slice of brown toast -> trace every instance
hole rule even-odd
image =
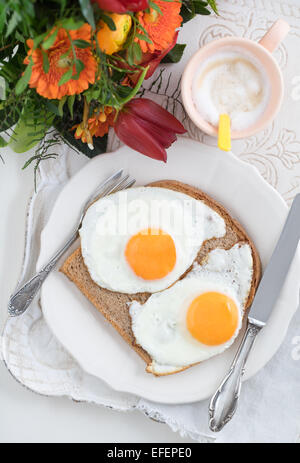
[[[152,370],[152,360],[148,353],[140,346],[136,343],[131,326],[131,318],[129,312],[128,304],[134,300],[139,301],[142,305],[150,297],[150,293],[127,294],[116,292],[101,288],[91,278],[82,256],[80,246],[68,258],[60,269],[80,290],[114,327],[124,339],[141,357],[146,362],[147,366],[146,371],[161,377],[161,375]],[[253,243],[241,225],[234,219],[229,214],[223,206],[197,188],[174,180],[161,180],[148,185],[168,189],[184,193],[194,198],[202,201],[222,216],[226,224],[226,235],[221,238],[214,238],[204,242],[197,256],[196,261],[200,264],[204,261],[209,252],[217,248],[229,249],[238,243],[248,243],[252,249],[253,265],[253,275],[251,287],[245,309],[247,309],[251,306],[261,275],[261,267],[259,255]],[[186,366],[171,373],[176,373],[187,368]],[[189,268],[181,278],[183,278],[190,270]]]

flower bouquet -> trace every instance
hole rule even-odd
[[[166,162],[166,150],[176,139],[176,134],[185,133],[184,127],[173,115],[151,100],[139,97],[143,81],[151,77],[161,62],[179,62],[186,45],[177,44],[178,32],[183,23],[190,20],[197,14],[210,14],[212,10],[217,11],[215,0],[200,1],[196,0],[34,0],[0,0],[0,87],[1,91],[0,112],[0,148],[9,145],[17,153],[24,152],[36,146],[35,154],[25,165],[35,161],[37,167],[41,160],[53,156],[49,149],[63,140],[90,157],[105,151],[108,132],[111,126],[123,142],[143,154]]]

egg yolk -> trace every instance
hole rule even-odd
[[[206,292],[194,299],[188,309],[186,323],[187,321],[187,327],[191,335],[200,342],[210,346],[223,344],[232,338],[238,326],[239,320],[239,311],[235,302],[229,297],[227,295],[216,292]]]
[[[136,275],[146,280],[150,280],[161,279],[170,273],[174,268],[176,261],[176,250],[174,242],[171,236],[163,232],[162,230],[149,228],[150,229],[143,230],[137,234],[131,237],[127,244],[125,251],[125,255],[128,263]]]

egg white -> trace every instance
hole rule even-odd
[[[201,266],[197,264],[187,276],[163,292],[154,294],[142,305],[135,301],[130,305],[130,313],[132,321],[132,329],[137,343],[149,354],[153,361],[151,367],[153,372],[160,374],[166,374],[210,358],[222,352],[232,345],[239,332],[242,325],[243,312],[245,307],[251,286],[253,270],[253,264],[251,248],[246,244],[241,245],[237,244],[229,250],[217,249],[210,253],[205,264]],[[193,300],[201,294],[210,291],[223,293],[234,300],[239,310],[239,317],[238,326],[232,338],[222,345],[210,346],[201,343],[192,336],[186,327],[186,317],[188,309]]]
[[[157,292],[167,288],[180,278],[192,264],[204,241],[211,238],[224,236],[226,232],[226,226],[222,217],[202,202],[194,199],[187,195],[163,188],[155,187],[138,187],[125,191],[119,192],[99,200],[88,209],[80,231],[82,255],[91,277],[99,286],[111,290],[131,294],[143,292]],[[148,228],[160,229],[171,236],[174,242],[176,250],[176,264],[172,271],[164,278],[153,280],[144,280],[136,275],[126,260],[125,253],[126,246],[131,237]]]

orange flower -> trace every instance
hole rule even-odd
[[[180,15],[181,6],[181,2],[177,1],[172,2],[161,0],[154,0],[154,2],[160,9],[162,14],[151,8],[150,12],[142,11],[137,14],[140,23],[147,31],[152,42],[151,44],[143,40],[138,39],[142,50],[144,53],[149,52],[153,53],[155,51],[160,50],[164,50],[169,47],[170,43],[173,41],[176,30],[181,26],[182,18]],[[140,30],[139,32],[143,34]]]
[[[103,137],[106,133],[108,133],[109,128],[114,125],[114,121],[115,113],[111,107],[104,107],[106,108],[94,113],[93,117],[88,120],[88,124],[90,132],[93,136],[99,137]]]
[[[88,143],[89,147],[93,149],[93,136],[98,137],[103,137],[108,131],[110,127],[114,125],[115,111],[110,107],[105,107],[104,110],[96,111],[92,117],[88,119],[87,123],[83,122],[73,127],[72,129],[76,129],[75,136],[76,139],[80,139],[84,143]]]
[[[67,32],[64,28],[59,28],[55,43],[47,50],[33,49],[34,43],[31,38],[26,42],[30,49],[24,63],[29,65],[29,57],[32,56],[33,62],[32,74],[29,82],[29,86],[36,89],[37,93],[46,98],[51,99],[60,99],[67,95],[80,94],[89,87],[89,84],[94,84],[97,67],[97,63],[93,55],[91,48],[75,48],[76,57],[84,63],[85,67],[81,72],[78,79],[72,79],[59,87],[59,82],[62,76],[73,66],[73,76],[77,74],[75,67],[72,63],[74,59],[68,34],[73,41],[79,39],[91,42],[91,26],[85,23],[80,29]],[[45,73],[43,66],[43,53],[47,54],[50,66],[48,73]]]
[[[76,129],[75,135],[75,139],[82,139],[80,140],[84,143],[87,143],[90,149],[93,149],[93,138],[89,130],[88,126],[86,126],[83,122],[79,124],[73,127],[72,127],[71,131],[72,130]]]

